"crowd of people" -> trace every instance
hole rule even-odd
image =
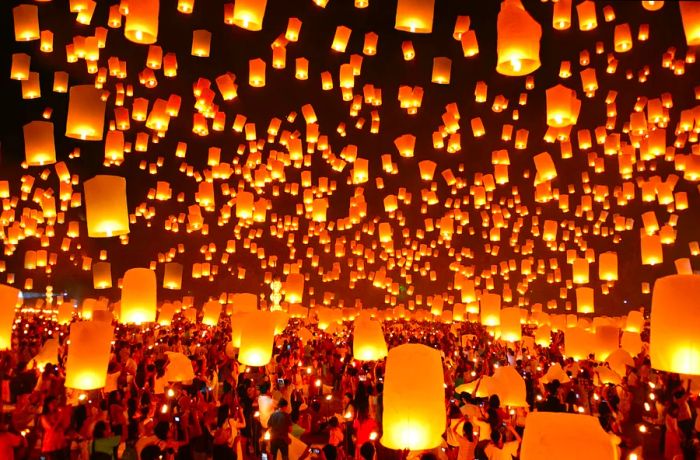
[[[584,413],[596,416],[604,430],[618,438],[624,458],[661,458],[671,460],[694,458],[700,417],[696,417],[697,392],[681,376],[653,371],[644,350],[630,362],[618,383],[599,378],[605,365],[592,360],[573,361],[561,355],[561,333],[554,333],[551,347],[544,348],[525,341],[513,344],[494,339],[482,326],[470,322],[451,325],[429,322],[385,321],[384,328],[388,348],[407,343],[422,343],[443,352],[446,414],[444,444],[428,452],[391,451],[382,446],[384,362],[359,362],[352,357],[352,322],[329,334],[299,320],[291,320],[286,330],[276,337],[274,357],[266,367],[252,368],[238,364],[226,317],[215,328],[176,319],[170,327],[117,326],[105,387],[99,391],[81,392],[64,388],[64,367],[68,338],[68,327],[34,316],[17,320],[12,350],[2,354],[4,412],[0,426],[0,459],[42,458],[48,460],[125,460],[288,459],[361,460],[384,459],[517,460],[528,413],[535,411]],[[504,407],[497,395],[480,390],[481,380],[500,366],[513,366],[526,382],[526,406]],[[190,382],[167,382],[168,352],[179,352],[189,357],[196,377]],[[36,357],[49,339],[58,341],[57,359],[41,363]],[[300,328],[313,332],[302,341]]]

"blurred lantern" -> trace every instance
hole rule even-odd
[[[406,344],[393,348],[388,354],[384,384],[384,406],[383,433],[380,444],[390,449],[401,450],[422,450],[435,448],[441,444],[446,414],[444,402],[444,381],[441,356],[439,351],[424,345],[416,344]],[[416,379],[415,375],[420,375],[421,379]]]
[[[59,325],[65,325],[69,324],[72,320],[73,316],[74,308],[72,304],[67,302],[65,302],[58,307],[57,316],[57,320],[56,320]]]
[[[238,361],[249,366],[264,366],[269,363],[272,356],[273,343],[275,332],[275,324],[273,316],[268,312],[256,311],[247,314],[240,320],[244,323],[241,330],[240,347]]]
[[[520,449],[520,457],[524,460],[547,460],[555,458],[564,458],[572,460],[581,460],[592,458],[603,460],[618,460],[617,439],[602,429],[599,419],[592,416],[579,414],[546,412],[533,412],[528,415],[528,421],[525,428]]]
[[[500,319],[501,339],[510,342],[516,342],[520,341],[522,337],[521,326],[521,309],[516,307],[508,307],[502,309],[500,312]]]
[[[93,285],[95,289],[107,289],[112,287],[111,266],[109,262],[100,262],[93,264],[92,268],[93,274]]]
[[[101,96],[101,91],[91,85],[78,85],[70,88],[68,111],[66,126],[65,136],[70,138],[93,141],[103,140],[104,123],[106,103]]]
[[[252,31],[259,31],[262,29],[267,0],[236,0],[233,12],[233,23],[239,27]]]
[[[700,317],[697,313],[700,300],[700,275],[672,275],[657,279],[654,285],[650,323],[650,332],[649,353],[652,367],[658,370],[683,374],[700,375],[700,342],[698,332],[700,328]]]
[[[695,46],[700,45],[700,3],[693,1],[678,1],[679,5],[683,27],[685,33],[686,41],[688,46]]]
[[[496,69],[498,73],[510,76],[523,76],[531,73],[540,67],[539,53],[541,34],[541,27],[525,10],[520,0],[505,0],[502,4],[497,20],[497,49],[498,57]]]
[[[181,287],[183,268],[182,264],[171,262],[165,264],[164,270],[163,285],[164,288],[174,290],[179,290]]]
[[[485,326],[496,326],[500,325],[501,317],[501,295],[490,293],[483,293],[480,298],[480,302],[481,324]]]
[[[125,272],[122,283],[121,313],[119,319],[120,323],[125,324],[141,324],[154,322],[156,318],[156,276],[154,271],[146,268],[132,268]]]
[[[56,163],[56,155],[54,137],[54,126],[52,122],[46,121],[33,121],[23,126],[25,150],[25,159],[28,166],[41,166]]]
[[[16,306],[20,300],[20,290],[7,285],[0,284],[0,350],[7,350],[11,349],[12,343],[12,333],[15,317]]]
[[[190,383],[195,377],[193,367],[190,358],[181,353],[168,351],[166,353],[168,361],[165,371],[165,377],[168,382],[175,382]]]
[[[114,330],[110,323],[98,321],[84,321],[73,323],[70,327],[69,342],[66,366],[65,386],[69,388],[88,391],[103,388],[106,382],[111,346]]]
[[[14,30],[16,41],[30,41],[40,39],[40,31],[38,13],[38,6],[29,4],[22,4],[13,8]]]
[[[503,366],[496,369],[489,384],[489,393],[498,395],[501,405],[509,407],[527,407],[526,394],[526,387],[524,379],[513,366]]]
[[[128,3],[128,11],[124,32],[126,38],[136,43],[145,44],[152,44],[157,41],[158,33],[159,9],[160,0],[133,0]]]
[[[397,5],[395,23],[395,29],[415,33],[432,33],[434,10],[434,0],[399,0]]]
[[[664,4],[664,0],[643,0],[642,3],[643,8],[649,11],[656,11],[662,8]]]
[[[214,300],[210,300],[203,305],[202,312],[202,324],[209,326],[216,326],[218,323],[222,308],[222,305],[218,301]]]
[[[547,125],[554,127],[567,127],[575,124],[578,117],[581,105],[581,101],[576,98],[576,92],[560,84],[546,90],[547,114]]]
[[[129,222],[126,195],[126,180],[122,177],[103,175],[98,175],[84,182],[85,204],[89,238],[108,237],[129,234]]]

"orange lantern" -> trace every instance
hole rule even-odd
[[[233,18],[233,23],[239,27],[252,31],[259,31],[262,29],[267,0],[238,0],[234,3]]]
[[[432,32],[434,11],[434,0],[399,0],[397,5],[395,23],[395,29],[415,33],[426,33],[428,34]]]
[[[129,233],[129,221],[126,196],[126,180],[121,177],[105,175],[98,175],[84,182],[86,216],[88,227],[88,236],[93,238],[119,236]]]
[[[25,147],[25,157],[27,165],[32,166],[40,166],[56,163],[56,155],[54,139],[54,127],[52,122],[46,121],[33,121],[23,126],[23,130]]]
[[[686,40],[688,47],[700,45],[700,4],[693,1],[678,1],[683,27],[685,34]]]
[[[101,321],[85,321],[72,324],[70,330],[68,351],[66,367],[65,387],[74,389],[87,391],[101,388],[105,386],[110,355],[111,345],[114,330],[110,323]]]
[[[112,287],[111,264],[108,262],[99,262],[92,265],[93,277],[93,285],[95,289],[106,289]]]
[[[264,366],[269,363],[272,356],[272,352],[275,330],[275,322],[273,317],[269,312],[257,311],[246,314],[242,319],[245,323],[242,327],[238,360],[243,364],[250,366]]]
[[[159,10],[160,0],[138,0],[136,1],[130,1],[128,5],[128,12],[124,32],[126,38],[133,42],[143,44],[152,44],[157,41],[158,33]]]
[[[120,323],[127,324],[141,324],[154,322],[156,318],[156,276],[154,271],[146,268],[133,268],[126,271],[123,278],[122,285],[121,313],[119,319]]]
[[[497,47],[498,57],[496,69],[498,73],[510,76],[522,76],[532,73],[541,66],[539,53],[541,34],[541,27],[526,11],[520,0],[505,0],[502,4],[497,20]]]
[[[93,141],[100,141],[103,137],[106,103],[101,96],[101,91],[91,85],[78,85],[70,88],[68,111],[65,136],[70,138]]]
[[[10,350],[12,346],[12,334],[15,317],[16,306],[20,300],[20,290],[7,285],[0,284],[0,350]]]
[[[30,41],[40,39],[40,33],[38,13],[38,6],[29,4],[22,4],[13,8],[14,30],[16,41]]]

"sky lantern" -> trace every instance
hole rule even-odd
[[[440,445],[446,416],[444,401],[444,380],[440,352],[424,345],[416,344],[405,344],[391,349],[388,355],[384,383],[384,406],[383,433],[380,443],[388,448],[398,450],[408,449],[413,450],[431,449]],[[415,379],[416,374],[421,375],[421,379]]]
[[[182,353],[177,352],[167,351],[166,353],[168,361],[165,370],[165,377],[168,382],[180,382],[187,383],[192,381],[195,377],[191,359]]]
[[[234,5],[233,16],[233,23],[237,26],[252,31],[258,31],[262,30],[264,16],[266,8],[267,0],[237,0]]]
[[[446,57],[437,57],[433,59],[432,81],[433,83],[442,84],[450,84],[450,77],[452,61]]]
[[[520,341],[522,337],[521,324],[521,309],[517,307],[508,307],[502,309],[500,313],[500,319],[501,339],[510,342],[516,342]]]
[[[594,289],[587,287],[577,287],[576,291],[577,313],[589,314],[594,312]]]
[[[169,262],[164,265],[163,287],[167,289],[175,290],[179,290],[181,288],[183,268],[182,264],[174,262]]]
[[[86,216],[88,227],[88,236],[95,238],[109,237],[129,234],[129,222],[126,195],[126,181],[123,177],[104,175],[98,175],[84,182]]]
[[[565,347],[564,355],[578,361],[578,360],[587,359],[589,355],[594,351],[595,338],[593,334],[579,327],[571,327],[565,329],[564,333]]]
[[[614,31],[614,47],[615,51],[621,53],[629,51],[632,47],[632,36],[629,24],[625,23],[616,25]]]
[[[160,0],[131,0],[128,5],[128,13],[126,16],[126,21],[124,30],[124,34],[127,39],[133,42],[143,44],[152,44],[156,42],[158,37],[158,28]]]
[[[551,327],[545,324],[539,326],[535,332],[535,343],[540,346],[547,347],[551,344]]]
[[[93,285],[95,289],[107,289],[112,287],[111,264],[108,262],[100,262],[93,264],[92,268],[93,274]]]
[[[216,326],[218,323],[222,308],[222,305],[216,300],[210,300],[203,305],[202,310],[202,324],[209,326]]]
[[[11,286],[0,284],[0,350],[9,350],[12,345],[12,332],[15,316],[15,310],[19,300],[20,300],[20,290]]]
[[[304,276],[299,273],[290,273],[287,277],[286,281],[284,284],[285,301],[289,302],[291,304],[296,304],[301,302],[303,297],[304,291]]]
[[[154,271],[146,268],[132,268],[125,272],[122,283],[121,313],[119,319],[120,323],[125,324],[139,324],[155,322],[156,317],[156,306],[157,302],[156,291],[156,276]]]
[[[38,40],[40,37],[40,31],[38,13],[38,5],[22,4],[13,8],[14,30],[16,41],[27,41]]]
[[[617,253],[613,251],[607,251],[599,255],[599,259],[598,263],[599,267],[599,279],[602,281],[616,281],[618,278],[618,262]]]
[[[611,325],[600,325],[595,327],[595,338],[596,340],[594,353],[597,361],[604,361],[613,352],[619,348],[620,334],[620,330],[618,327]]]
[[[57,316],[57,320],[56,320],[59,325],[66,325],[71,323],[73,317],[74,309],[73,304],[66,302],[58,306]]]
[[[87,391],[105,387],[110,353],[114,330],[110,323],[99,321],[83,321],[74,323],[70,327],[68,352],[67,356],[65,386],[69,388]]]
[[[642,3],[643,8],[649,11],[657,11],[662,8],[664,4],[664,0],[643,0]]]
[[[501,296],[493,293],[481,293],[480,302],[481,324],[485,326],[499,326],[501,319]]]
[[[423,33],[428,34],[432,32],[434,11],[434,0],[399,0],[397,5],[395,23],[395,29],[413,33]]]
[[[500,366],[495,371],[489,385],[489,393],[498,395],[502,405],[512,408],[517,407],[527,407],[526,394],[526,387],[524,379],[513,366]]]
[[[578,117],[581,105],[581,101],[577,99],[575,91],[568,88],[560,84],[546,90],[547,114],[547,125],[554,127],[567,127],[575,124]]]
[[[653,291],[650,324],[650,334],[649,351],[652,367],[658,370],[676,373],[694,375],[700,374],[700,343],[697,332],[700,327],[700,318],[697,313],[700,296],[700,275],[670,275],[656,280]]]
[[[551,180],[557,177],[557,173],[556,168],[550,154],[546,152],[543,152],[535,156],[533,158],[537,171],[538,182],[543,182]]]
[[[640,234],[641,251],[642,265],[655,265],[663,262],[663,251],[660,235],[649,235],[643,229]]]
[[[242,320],[246,323],[242,327],[238,360],[243,364],[250,366],[265,366],[270,360],[272,356],[272,351],[275,332],[275,324],[274,319],[269,312],[256,311],[247,314]]]
[[[572,269],[573,274],[572,279],[575,284],[587,284],[589,281],[589,262],[584,258],[576,258],[573,260]]]
[[[592,30],[596,28],[598,24],[595,6],[595,2],[590,0],[586,0],[576,5],[577,12],[580,30],[585,31]]]
[[[31,59],[30,55],[22,53],[14,53],[12,56],[11,70],[10,74],[10,78],[14,80],[20,80],[20,81],[28,79],[30,70],[30,63]]]
[[[645,322],[644,316],[640,310],[631,310],[627,316],[624,330],[630,332],[636,333],[640,333],[643,331]]]
[[[363,361],[375,361],[380,360],[386,357],[388,353],[387,345],[382,331],[381,324],[378,320],[371,319],[360,316],[354,321],[353,358]]]
[[[101,95],[101,91],[90,85],[78,85],[70,88],[68,110],[65,135],[70,138],[93,141],[97,141],[102,140],[103,136],[106,104]]]
[[[598,419],[594,416],[559,412],[533,412],[528,414],[527,421],[520,448],[520,457],[524,460],[546,460],[554,458],[566,458],[572,460],[584,460],[590,458],[594,458],[602,460],[619,460],[616,438],[604,431]]]
[[[193,36],[192,40],[191,53],[193,56],[204,57],[209,57],[210,53],[211,32],[203,29],[193,30]]]
[[[56,163],[56,155],[54,139],[54,126],[52,122],[48,121],[33,121],[23,126],[25,150],[25,158],[28,166],[41,166]]]
[[[566,30],[570,28],[571,24],[572,0],[559,0],[553,4],[553,12],[552,25],[555,30]]]
[[[498,73],[509,76],[522,76],[530,74],[541,66],[539,53],[541,34],[541,27],[526,11],[520,0],[504,0],[497,18],[497,49],[498,57],[496,69]]]
[[[697,2],[691,1],[678,1],[683,27],[685,33],[686,41],[688,46],[695,46],[700,45],[700,6]]]

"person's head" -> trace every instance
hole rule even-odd
[[[351,393],[350,392],[346,392],[343,396],[343,404],[346,405],[352,402],[353,398]]]
[[[375,453],[375,449],[373,443],[368,441],[363,444],[360,448],[360,456],[362,460],[373,460]]]
[[[500,398],[495,394],[490,396],[488,404],[490,409],[496,409],[500,408]]]
[[[679,408],[678,404],[674,403],[669,404],[668,413],[671,417],[677,417],[679,412]]]
[[[155,426],[153,431],[157,438],[162,441],[167,441],[170,428],[168,421],[160,421]]]
[[[420,460],[438,460],[438,457],[432,452],[426,452],[421,455]]]
[[[289,405],[287,400],[283,398],[279,400],[278,406],[279,410],[284,411],[285,411],[288,406]]]
[[[335,417],[331,417],[328,422],[330,427],[335,428],[339,426],[339,422],[337,418],[337,417],[333,416]]]
[[[162,458],[163,454],[161,450],[158,445],[152,444],[154,445],[149,445],[143,448],[140,456],[141,460],[158,460]]]
[[[474,442],[474,437],[473,426],[471,422],[467,421],[463,424],[463,434],[470,442]]]
[[[223,426],[223,425],[228,418],[229,414],[229,407],[227,404],[223,404],[217,408],[217,426]]]
[[[93,431],[93,439],[101,439],[109,436],[110,432],[110,429],[108,425],[105,421],[98,421],[95,425]]]

